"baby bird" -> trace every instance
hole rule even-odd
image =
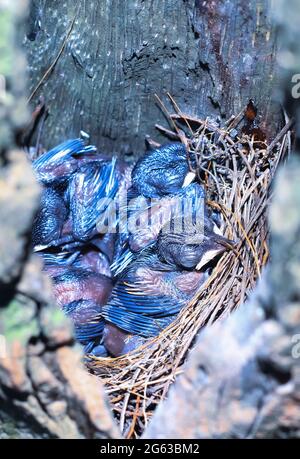
[[[203,187],[197,183],[193,183],[186,187],[179,190],[176,194],[168,195],[154,199],[148,199],[142,196],[137,197],[128,204],[128,223],[127,234],[123,241],[122,247],[118,252],[111,267],[114,274],[119,275],[133,260],[139,252],[156,242],[159,233],[162,228],[176,216],[185,214],[194,219],[202,219],[207,210],[205,206],[205,193]]]
[[[189,167],[186,148],[182,143],[167,144],[161,147],[151,151],[137,162],[132,172],[132,194],[141,195],[148,198],[156,198],[175,193],[179,191],[183,186],[187,186],[195,178],[195,174],[189,172]]]
[[[64,143],[44,154],[32,164],[38,179],[44,188],[40,210],[36,217],[32,234],[32,239],[35,249],[44,259],[45,269],[53,279],[54,287],[53,291],[56,301],[73,321],[77,338],[88,350],[98,345],[104,326],[103,320],[99,320],[101,308],[109,298],[112,288],[110,265],[113,257],[115,234],[98,234],[97,227],[108,206],[117,194],[121,173],[117,166],[116,159],[108,160],[97,153],[95,147],[90,146],[86,147],[81,139],[75,139]]]
[[[109,325],[105,325],[103,342],[109,353],[115,356],[120,355],[130,348],[134,348],[136,343],[140,343],[136,336],[147,338],[155,336],[168,325],[172,322],[179,312],[188,302],[208,277],[208,270],[203,269],[218,255],[227,250],[234,247],[234,242],[214,232],[214,224],[205,216],[203,225],[188,223],[181,232],[176,232],[174,228],[178,228],[183,219],[175,219],[171,222],[172,232],[165,228],[161,230],[156,244],[142,251],[138,258],[132,262],[120,277],[113,290],[108,304],[103,307],[101,315]],[[116,328],[122,331],[118,334]]]
[[[171,143],[150,151],[137,162],[131,173],[131,186],[127,195],[127,202],[122,211],[127,217],[125,226],[119,221],[119,231],[114,262],[111,267],[113,274],[117,277],[135,257],[133,255],[155,241],[161,228],[168,219],[175,214],[174,207],[185,199],[189,199],[188,193],[194,189],[185,192],[185,187],[189,186],[195,177],[194,173],[189,172],[189,166],[186,148],[182,143]],[[135,228],[134,233],[128,228],[127,222],[137,221],[139,228]],[[197,194],[202,193],[201,198],[205,198],[203,188],[198,185]]]
[[[33,224],[32,237],[33,246],[44,246],[50,244],[54,241],[59,240],[62,234],[64,225],[68,215],[68,209],[60,192],[54,187],[47,186],[43,191],[39,210],[36,216]]]
[[[45,245],[52,246],[58,246],[75,241],[87,241],[97,234],[97,224],[101,225],[103,217],[108,206],[117,194],[120,174],[117,170],[116,159],[108,161],[96,153],[95,147],[91,146],[85,147],[81,139],[75,139],[64,143],[44,154],[32,164],[39,181],[44,185],[44,190],[40,210],[34,223],[33,236],[33,245],[45,249]]]
[[[81,344],[85,346],[85,351],[88,352],[96,346],[99,346],[104,327],[104,322],[101,316],[102,306],[107,303],[111,293],[112,287],[112,283],[111,279],[104,275],[80,268],[70,268],[66,271],[62,272],[53,278],[53,292],[57,303],[62,309],[72,320],[74,325],[76,337]]]

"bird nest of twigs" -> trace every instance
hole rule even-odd
[[[245,117],[245,112],[231,118],[223,124],[210,119],[202,120],[183,114],[175,104],[175,114],[167,113],[171,128],[156,127],[170,139],[184,143],[190,153],[195,153],[197,158],[196,172],[200,183],[205,185],[209,205],[220,212],[225,223],[226,231],[224,235],[239,242],[235,250],[224,253],[209,278],[186,307],[180,313],[175,321],[154,338],[133,352],[117,358],[93,358],[88,364],[91,371],[100,376],[110,400],[113,412],[118,420],[123,435],[127,438],[136,438],[140,436],[151,419],[156,407],[165,397],[170,386],[184,370],[184,362],[200,330],[224,318],[244,303],[257,281],[269,257],[267,209],[271,196],[271,184],[278,165],[289,153],[291,145],[290,121],[271,143],[261,139],[257,140],[257,128],[249,129],[247,134],[240,127]]]

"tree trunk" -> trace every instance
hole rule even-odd
[[[270,2],[266,0],[215,1],[187,0],[105,0],[87,1],[33,0],[25,45],[28,56],[30,92],[34,91],[48,70],[53,69],[35,93],[31,101],[36,104],[39,96],[44,96],[50,112],[42,138],[44,146],[49,147],[84,130],[91,135],[91,141],[104,151],[110,153],[116,152],[129,157],[143,153],[145,134],[163,141],[155,130],[155,123],[163,124],[164,116],[157,103],[156,94],[165,104],[168,91],[182,110],[201,117],[216,116],[227,118],[243,110],[249,99],[254,99],[258,107],[262,127],[271,138],[277,129],[281,111],[272,105],[272,96],[276,75],[276,39],[270,15]]]

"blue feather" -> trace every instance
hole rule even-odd
[[[97,152],[96,147],[92,146],[84,146],[84,141],[81,139],[73,139],[64,142],[47,152],[41,155],[38,159],[33,162],[33,167],[36,173],[39,180],[45,183],[50,182],[55,179],[48,171],[53,168],[57,167],[62,164],[69,159],[74,156],[90,153]]]
[[[159,288],[156,294],[149,294],[146,289],[143,293],[143,286],[139,282],[132,286],[129,282],[120,281],[116,285],[112,292],[112,296],[108,304],[103,307],[101,315],[105,320],[132,334],[136,334],[147,337],[156,335],[174,319],[186,302],[186,298],[177,294],[175,286],[173,295],[165,296],[159,293]],[[126,281],[130,278],[130,274],[126,277]],[[135,270],[139,262],[137,261],[135,265]]]
[[[80,325],[75,326],[75,334],[76,338],[81,344],[85,344],[89,342],[97,340],[101,338],[103,333],[105,323],[103,322],[105,321],[100,321],[97,323],[91,323]]]
[[[90,342],[101,341],[105,324],[103,320],[99,314],[99,308],[97,304],[90,300],[76,300],[63,306],[63,310],[67,316],[71,318],[74,324],[76,338],[80,343],[84,345]]]
[[[173,321],[176,316],[171,316],[160,318],[150,317],[142,314],[138,314],[131,312],[124,308],[120,307],[119,308],[106,306],[103,311],[103,316],[105,320],[132,334],[136,334],[140,336],[147,337],[152,337],[158,334],[167,326]]]
[[[100,162],[96,162],[85,165],[74,175],[70,184],[69,194],[70,198],[70,207],[73,226],[73,233],[76,238],[83,241],[87,240],[92,236],[92,232],[96,231],[96,227],[100,225],[105,218],[105,213],[108,207],[112,202],[116,195],[118,188],[118,181],[116,171],[116,160],[115,158],[108,164],[104,164]]]

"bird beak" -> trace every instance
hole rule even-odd
[[[196,176],[196,174],[195,173],[190,171],[190,173],[189,171],[185,177],[182,187],[183,188],[184,188],[190,185],[194,180]]]
[[[47,249],[48,247],[49,249],[49,245],[37,245],[33,248],[33,252],[39,252]]]
[[[226,250],[223,248],[221,249],[212,249],[206,252],[205,253],[202,257],[199,263],[197,264],[196,269],[197,270],[199,271],[200,270],[207,264],[220,254]]]
[[[205,252],[200,261],[196,266],[196,270],[200,270],[211,261],[219,255],[226,251],[227,250],[231,250],[235,248],[237,244],[237,242],[226,238],[218,234],[214,234],[212,238],[211,244],[211,248]]]

